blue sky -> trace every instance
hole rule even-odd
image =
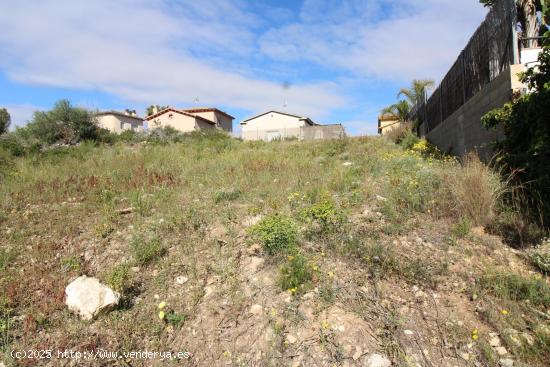
[[[76,105],[94,109],[136,109],[140,115],[149,104],[171,105],[175,107],[214,106],[224,110],[236,117],[236,123],[258,112],[274,109],[308,116],[321,123],[343,123],[351,134],[375,134],[378,110],[395,101],[396,92],[415,78],[432,78],[439,81],[486,14],[486,10],[475,0],[303,0],[266,1],[222,0],[189,1],[185,0],[62,0],[24,1],[0,0],[0,106],[9,108],[14,125],[24,125],[34,110],[48,110],[57,99],[68,98]]]

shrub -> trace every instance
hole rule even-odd
[[[302,292],[308,288],[309,284],[313,278],[314,271],[307,258],[301,254],[296,254],[294,255],[288,256],[287,262],[281,266],[279,270],[280,274],[279,281],[280,285],[283,290],[289,290],[293,293],[298,293]]]
[[[402,122],[404,123],[400,123],[394,128],[384,135],[387,137],[387,138],[396,144],[400,144],[403,140],[404,138],[410,134],[411,134],[412,125],[409,123]]]
[[[263,219],[258,223],[249,229],[249,234],[260,241],[263,245],[266,251],[271,255],[289,251],[295,248],[297,244],[298,231],[296,226],[292,219],[282,215],[276,214],[275,215],[269,216]]]
[[[105,276],[105,283],[118,293],[124,293],[130,286],[131,277],[130,268],[129,264],[119,264],[110,270]]]
[[[160,239],[155,235],[137,235],[132,239],[131,244],[132,249],[135,260],[140,264],[146,264],[160,257],[164,254],[165,250],[161,243]]]
[[[496,274],[488,274],[477,280],[477,285],[480,289],[485,291],[492,295],[497,297],[514,301],[527,301],[536,306],[550,307],[550,288],[544,279],[530,278],[526,278],[516,274],[498,273]]]
[[[19,157],[25,155],[26,151],[25,147],[15,134],[11,133],[5,135],[0,138],[0,149],[8,153],[13,156]]]
[[[235,200],[241,196],[242,192],[238,189],[232,189],[230,190],[222,190],[215,192],[214,196],[213,198],[215,203],[219,203],[225,201],[231,201]]]
[[[318,224],[322,232],[332,232],[342,225],[345,219],[344,213],[334,205],[333,201],[326,199],[321,202],[307,208],[304,208],[301,213],[301,217],[308,222]]]
[[[32,119],[26,127],[20,130],[26,130],[30,136],[46,144],[52,144],[61,142],[67,144],[73,144],[85,140],[97,140],[98,132],[97,124],[91,112],[83,108],[73,107],[68,100],[60,100],[55,104],[53,109],[45,112],[39,111],[35,112]]]
[[[456,170],[443,175],[444,187],[448,188],[450,195],[448,204],[455,213],[457,217],[468,220],[474,225],[487,225],[492,221],[506,189],[505,185],[497,174],[492,172],[490,168],[481,162],[476,154],[469,154],[464,159],[462,166],[456,168]]]
[[[158,144],[163,145],[171,143],[181,142],[183,139],[183,133],[170,126],[156,128],[151,131],[147,137],[147,142],[154,144]]]
[[[530,251],[528,255],[531,263],[543,273],[549,275],[550,273],[550,239],[546,239],[542,244],[535,248]]]
[[[464,218],[454,225],[453,226],[451,230],[452,235],[458,238],[462,238],[466,237],[469,233],[471,229],[471,224],[469,220]]]
[[[535,67],[529,69],[522,77],[522,81],[527,84],[531,92],[518,98],[514,101],[488,113],[483,117],[482,122],[487,128],[503,128],[505,138],[495,143],[495,148],[497,152],[496,161],[509,172],[515,172],[517,181],[526,188],[530,198],[525,204],[530,206],[533,212],[532,217],[538,220],[541,213],[546,226],[550,221],[550,158],[550,125],[548,118],[550,111],[550,32],[546,32],[543,43],[543,50],[539,56],[539,64]]]
[[[399,143],[402,147],[406,149],[410,149],[416,144],[420,142],[420,138],[413,133],[409,131],[403,136],[403,137],[400,143]]]

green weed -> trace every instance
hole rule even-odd
[[[296,225],[290,218],[276,213],[275,215],[269,216],[263,219],[258,223],[250,228],[249,233],[252,237],[260,241],[263,245],[265,250],[271,255],[273,255],[288,252],[297,246],[298,232]]]
[[[159,238],[156,234],[149,234],[147,235],[138,235],[133,238],[131,242],[131,246],[135,260],[140,264],[146,264],[160,257],[164,254],[165,250]]]

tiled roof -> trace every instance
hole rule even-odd
[[[178,110],[173,108],[167,108],[157,112],[157,113],[147,117],[146,120],[149,121],[167,112],[174,112],[180,114],[198,119],[211,124],[216,124],[215,122],[207,119],[201,116],[195,115],[182,110]]]
[[[94,115],[96,116],[113,115],[118,116],[136,119],[141,121],[145,120],[143,118],[136,116],[132,116],[127,114],[123,112],[115,111],[102,111],[104,112],[99,112]]]
[[[202,107],[199,107],[195,108],[191,108],[183,109],[181,110],[187,112],[191,113],[210,112],[217,112],[226,116],[232,119],[234,119],[234,117],[228,114],[227,113],[216,108]]]

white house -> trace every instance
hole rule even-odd
[[[277,111],[269,111],[249,118],[241,122],[243,140],[262,140],[269,141],[277,139],[291,138],[306,139],[319,139],[336,138],[344,136],[345,132],[341,124],[329,125],[321,125],[313,121],[308,117]]]
[[[106,111],[95,114],[95,117],[99,127],[103,128],[115,133],[119,133],[125,130],[134,130],[138,131],[143,129],[144,119],[135,115],[135,113],[127,113],[115,111]]]
[[[169,107],[153,114],[146,118],[149,129],[153,129],[168,126],[173,128],[182,132],[190,132],[196,130],[215,128],[231,132],[234,117],[216,108],[201,108],[177,109]]]

